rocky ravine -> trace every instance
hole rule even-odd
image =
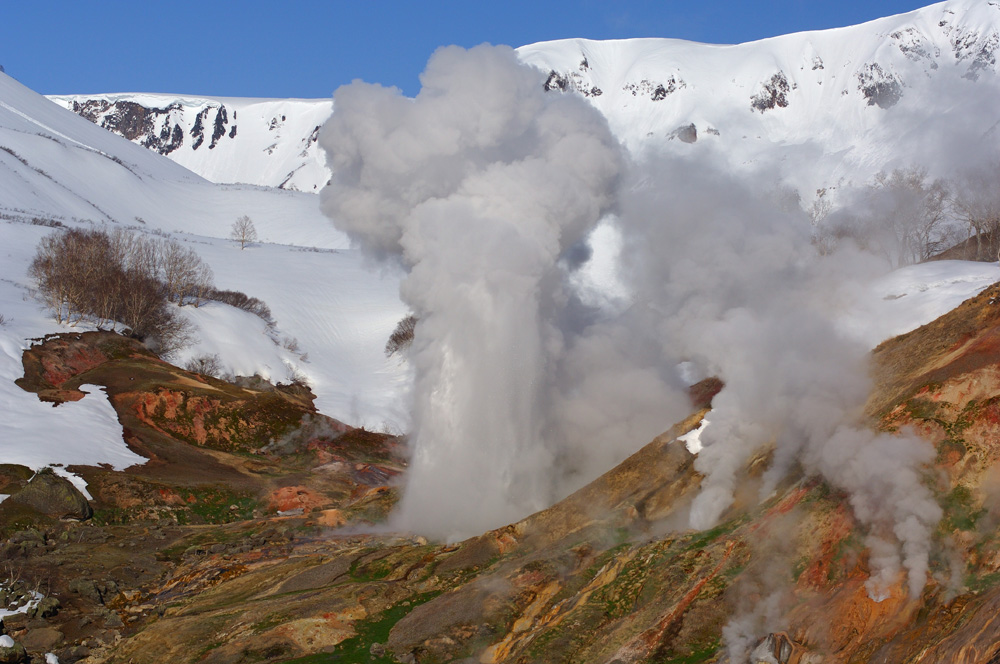
[[[869,570],[863,535],[844,496],[813,477],[791,479],[763,504],[748,490],[714,530],[687,531],[684,508],[700,486],[692,455],[674,438],[698,424],[715,386],[702,386],[691,416],[588,486],[541,513],[457,544],[436,544],[409,537],[355,534],[337,524],[382,519],[394,498],[390,477],[403,469],[396,441],[330,424],[318,436],[306,393],[258,392],[181,372],[114,335],[57,337],[25,353],[26,385],[45,398],[66,398],[80,381],[106,385],[132,446],[153,461],[122,473],[80,467],[95,496],[93,519],[72,523],[0,504],[7,536],[3,562],[62,605],[54,615],[7,619],[7,631],[37,654],[44,645],[65,661],[110,662],[726,662],[728,645],[742,643],[751,661],[784,664],[869,662],[992,663],[1000,656],[996,624],[1000,603],[1000,502],[996,501],[1000,388],[1000,287],[995,286],[928,326],[883,344],[872,355],[876,385],[868,410],[880,429],[914,426],[937,445],[939,459],[926,478],[946,513],[935,535],[931,574],[920,598],[909,598],[902,576],[886,600],[874,603],[864,589]],[[769,460],[766,448],[744,470],[744,484],[751,487]],[[236,419],[255,432],[253,441],[228,427]],[[10,470],[9,486],[25,482]]]

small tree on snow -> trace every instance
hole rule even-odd
[[[257,241],[258,238],[256,230],[251,219],[247,216],[243,215],[236,220],[232,225],[231,238],[240,243],[241,251],[248,244]]]

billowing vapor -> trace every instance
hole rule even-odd
[[[395,90],[356,82],[337,91],[334,115],[320,136],[335,176],[323,193],[323,210],[364,249],[406,270],[401,295],[419,319],[409,358],[414,368],[412,462],[398,525],[443,538],[471,534],[520,518],[582,484],[690,413],[683,374],[718,375],[727,385],[717,398],[695,467],[706,476],[689,514],[692,528],[714,526],[732,504],[741,473],[753,454],[769,446],[774,454],[761,491],[765,499],[785,475],[799,468],[848,493],[856,517],[868,528],[872,570],[869,592],[878,598],[906,572],[911,593],[918,594],[926,581],[931,535],[941,511],[921,481],[920,468],[932,458],[931,446],[914,436],[875,434],[862,412],[869,390],[866,345],[845,336],[836,323],[848,293],[884,268],[879,260],[847,247],[821,257],[811,243],[809,218],[775,199],[771,177],[735,179],[709,164],[654,157],[628,165],[602,118],[578,96],[544,91],[544,75],[519,63],[511,49],[483,46],[472,49],[442,48],[430,60],[419,96],[409,100]],[[580,244],[602,218],[621,238],[620,280],[626,295],[599,306],[576,290],[571,272],[591,256]]]
[[[868,347],[842,334],[836,325],[848,292],[882,270],[877,258],[846,248],[831,256],[819,256],[812,245],[807,219],[774,206],[761,182],[738,181],[707,166],[688,163],[646,163],[635,167],[644,179],[620,203],[626,274],[636,305],[616,323],[627,325],[633,335],[651,332],[660,340],[667,365],[693,361],[703,375],[718,375],[727,386],[715,399],[711,423],[700,436],[703,446],[695,465],[705,476],[700,493],[691,506],[690,525],[701,530],[715,525],[732,503],[741,472],[755,452],[773,446],[772,464],[764,477],[761,498],[766,498],[787,473],[797,466],[848,493],[857,519],[869,528],[871,543],[879,545],[869,589],[873,597],[883,594],[904,568],[909,574],[910,591],[917,594],[925,585],[931,534],[942,512],[921,480],[920,467],[934,458],[931,446],[915,436],[877,434],[869,428],[862,411],[871,387],[867,371]]]
[[[469,50],[453,47],[437,50],[421,78],[423,90],[412,100],[395,90],[357,82],[336,91],[336,112],[321,135],[335,178],[323,192],[322,209],[363,248],[406,268],[401,294],[419,320],[410,354],[416,378],[413,393],[413,460],[399,518],[404,526],[441,537],[467,534],[514,520],[551,502],[554,449],[543,436],[547,382],[563,344],[555,314],[563,294],[566,267],[560,261],[613,205],[622,157],[603,117],[577,97],[545,94],[541,73],[518,62],[512,48],[483,45]]]

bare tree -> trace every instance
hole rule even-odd
[[[211,268],[206,263],[200,262],[193,276],[193,280],[187,286],[185,294],[188,298],[193,298],[193,303],[196,308],[200,306],[201,302],[208,297],[209,293],[214,289],[214,274]]]
[[[231,238],[240,243],[241,251],[248,244],[256,242],[258,238],[257,233],[252,221],[247,215],[243,215],[234,222],[231,228]]]
[[[1000,251],[1000,162],[995,162],[961,174],[960,180],[953,183],[953,193],[949,201],[953,212],[966,226],[970,240],[975,239],[975,255],[969,257],[975,260],[994,260]]]
[[[65,314],[64,305],[66,298],[62,267],[59,258],[62,234],[53,234],[41,239],[27,273],[37,282],[37,292],[39,297],[52,313],[58,323],[65,323]]]
[[[117,228],[109,236],[114,260],[127,270],[134,270],[148,274],[156,274],[159,269],[159,253],[157,240],[144,235]]]
[[[86,318],[101,326],[109,325],[113,330],[120,323],[161,354],[167,354],[183,346],[189,337],[188,323],[167,307],[168,290],[156,267],[169,261],[161,261],[158,243],[119,232],[109,234],[99,230],[70,229],[43,238],[29,267],[29,275],[36,279],[39,295],[60,323],[74,324]],[[194,256],[196,276],[210,279],[210,271],[199,270],[200,261],[194,253],[177,245],[182,264]]]
[[[166,289],[167,299],[180,305],[184,305],[184,296],[190,289],[192,283],[196,282],[199,267],[201,263],[200,259],[194,251],[173,240],[161,240],[158,247],[159,253],[160,277]]]
[[[849,208],[832,213],[823,207],[822,196],[818,196],[813,211],[814,220],[818,220],[821,253],[832,251],[839,242],[849,238],[861,249],[883,257],[893,268],[926,260],[943,250],[954,237],[954,230],[947,222],[948,189],[943,181],[930,179],[923,168],[908,168],[879,173],[861,193],[860,200]]]
[[[893,267],[925,261],[944,250],[955,241],[955,224],[949,222],[949,188],[943,181],[931,179],[924,168],[909,168],[880,173],[862,190],[854,204],[833,212],[825,189],[818,190],[811,212],[814,228],[814,243],[821,254],[831,253],[842,241],[851,241],[863,250],[881,256]]]
[[[163,239],[138,241],[134,240],[117,242],[118,246],[124,247],[121,253],[121,264],[128,270],[154,276],[162,283],[167,300],[176,303],[180,306],[191,303],[198,306],[205,293],[213,287],[213,272],[193,250],[174,240]]]
[[[115,264],[109,239],[105,233],[72,229],[43,238],[29,267],[29,275],[36,279],[41,297],[58,322],[74,325],[87,315],[97,318],[99,323],[107,319],[110,310],[105,297],[106,293],[94,288],[94,284],[104,281],[108,267]]]
[[[872,221],[880,230],[879,235],[885,253],[894,267],[923,261],[942,250],[942,240],[946,235],[942,226],[945,215],[948,190],[942,181],[929,179],[926,169],[920,168],[894,169],[891,173],[879,173],[869,188],[870,212],[874,214]]]

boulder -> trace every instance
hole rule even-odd
[[[43,598],[34,606],[27,611],[28,618],[48,618],[57,615],[61,607],[59,600],[50,596]]]
[[[69,587],[70,591],[78,594],[98,604],[105,604],[119,594],[119,589],[116,582],[112,579],[108,579],[95,581],[90,579],[78,578],[70,582]]]
[[[21,643],[24,648],[32,652],[49,652],[57,648],[63,643],[64,639],[63,633],[53,627],[42,627],[38,628],[30,629],[21,637]]]
[[[90,518],[94,513],[87,500],[70,481],[58,475],[50,468],[43,468],[37,472],[22,490],[6,500],[26,506],[42,514],[54,517],[84,520]]]
[[[27,664],[30,660],[24,646],[14,641],[11,637],[5,635],[0,637],[0,664]]]

